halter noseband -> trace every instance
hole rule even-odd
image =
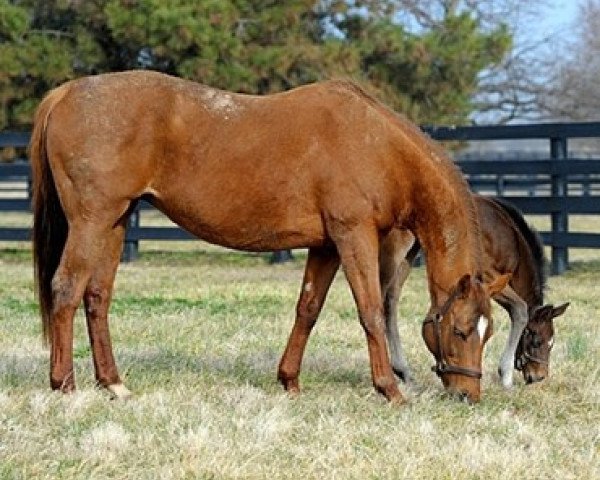
[[[454,291],[446,301],[438,313],[427,317],[423,322],[423,326],[429,323],[433,323],[438,352],[435,356],[436,360],[436,365],[431,367],[431,370],[435,372],[438,377],[440,377],[445,374],[457,374],[467,376],[472,378],[481,379],[483,373],[479,370],[455,366],[454,366],[447,363],[444,358],[444,353],[441,338],[441,322],[443,318],[450,309],[451,306],[458,296],[458,292]]]
[[[525,337],[527,333],[530,333],[530,330],[526,327],[521,337],[520,341],[521,351],[521,355],[515,359],[515,367],[518,371],[522,371],[525,366],[526,365],[531,362],[537,363],[543,365],[547,365],[550,363],[548,361],[535,356],[529,353],[527,350],[525,342]]]

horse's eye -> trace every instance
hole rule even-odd
[[[456,327],[454,327],[453,332],[455,336],[457,336],[463,340],[466,340],[467,338],[467,334]]]
[[[538,348],[540,347],[542,343],[540,338],[539,335],[534,334],[532,337],[532,347],[534,348]]]

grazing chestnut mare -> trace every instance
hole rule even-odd
[[[66,392],[75,389],[72,352],[74,313],[83,298],[97,382],[119,398],[130,394],[119,378],[110,340],[107,316],[128,217],[139,198],[145,198],[179,225],[204,240],[235,249],[263,251],[308,247],[309,251],[295,324],[279,369],[279,378],[287,390],[297,391],[301,353],[339,263],[343,268],[357,305],[360,321],[366,335],[374,387],[391,401],[403,401],[390,365],[386,344],[378,265],[379,238],[393,228],[410,228],[427,253],[431,300],[430,314],[438,320],[448,365],[480,372],[480,336],[473,326],[490,312],[490,297],[498,288],[482,284],[479,229],[471,195],[459,171],[414,125],[394,114],[348,81],[328,81],[265,97],[229,93],[154,72],[138,71],[93,76],[71,81],[49,92],[37,110],[30,149],[33,174],[34,260],[44,333],[51,346],[50,387]],[[447,387],[479,399],[479,380],[451,370],[444,374]],[[455,342],[445,336],[457,325],[475,339],[471,343]]]
[[[493,279],[509,273],[511,281],[492,297],[510,314],[511,326],[506,346],[502,354],[498,371],[503,385],[507,388],[511,387],[513,364],[522,372],[527,383],[541,380],[547,375],[550,351],[553,344],[553,318],[563,314],[569,304],[567,303],[555,308],[551,305],[543,305],[544,290],[546,286],[545,269],[546,262],[541,241],[535,230],[530,227],[516,208],[505,201],[473,195],[479,218],[484,250],[483,262],[484,268],[484,278]],[[383,239],[380,252],[381,274],[381,284],[386,322],[386,333],[390,350],[392,368],[401,380],[410,382],[411,374],[402,349],[397,327],[397,305],[402,286],[410,271],[410,267],[419,250],[419,246],[409,231],[394,230]],[[430,339],[428,345],[435,343]]]

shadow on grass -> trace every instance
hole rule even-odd
[[[130,351],[117,356],[126,378],[135,383],[149,377],[165,380],[169,383],[180,383],[182,377],[213,384],[223,382],[243,385],[248,384],[257,387],[269,389],[278,384],[277,371],[281,353],[269,350],[256,351],[256,353],[230,356],[224,355],[206,354],[194,356],[163,349],[153,349],[144,351]],[[304,384],[319,383],[345,384],[351,386],[369,384],[368,365],[356,368],[350,363],[343,364],[336,358],[320,356],[316,358],[306,357],[301,374],[301,380]],[[153,385],[156,380],[150,380]]]
[[[120,373],[125,383],[136,391],[183,386],[207,387],[221,384],[234,385],[248,385],[271,391],[280,387],[276,377],[280,356],[279,352],[264,350],[253,354],[232,356],[208,354],[193,356],[166,349],[158,348],[144,349],[116,353],[116,358]],[[368,374],[368,365],[358,365],[328,356],[321,355],[306,359],[300,378],[303,386],[331,384],[352,387],[371,385]],[[0,383],[4,388],[24,390],[44,388],[48,386],[49,361],[47,351],[42,354],[30,355],[0,354]],[[85,348],[82,352],[75,352],[75,375],[78,385],[88,385],[94,381],[91,353]]]
[[[30,248],[0,248],[0,259],[4,262],[13,263],[32,262],[32,252]]]

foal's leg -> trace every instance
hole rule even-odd
[[[52,310],[50,316],[50,329],[51,355],[50,382],[52,388],[66,392],[74,390],[75,386],[73,367],[73,318],[95,266],[104,254],[103,229],[89,222],[73,221],[69,225],[69,230],[66,242],[59,265],[52,281]]]
[[[528,321],[528,307],[526,302],[518,296],[510,286],[506,286],[495,299],[507,310],[511,319],[511,323],[510,330],[506,346],[501,356],[498,371],[502,384],[506,388],[511,388],[513,383],[513,373],[514,359],[519,340]]]
[[[397,322],[397,307],[402,288],[410,272],[411,266],[418,249],[410,249],[415,240],[413,235],[407,231],[394,230],[382,240],[379,257],[380,263],[380,278],[386,327],[386,336],[390,353],[391,363],[393,371],[404,383],[412,383],[412,375],[401,344]]]
[[[98,384],[106,388],[117,398],[128,398],[131,394],[128,389],[121,382],[114,359],[111,342],[108,323],[108,313],[114,284],[114,280],[122,249],[125,230],[124,225],[117,225],[109,234],[106,239],[106,248],[103,262],[96,267],[85,290],[84,299],[88,333],[91,345],[95,372],[95,377]]]
[[[335,250],[310,248],[308,256],[303,282],[296,309],[296,319],[285,350],[280,362],[278,372],[278,378],[286,390],[292,393],[297,393],[299,389],[298,379],[304,350],[312,329],[322,308],[327,292],[338,269],[340,260]]]
[[[386,346],[384,327],[383,309],[379,277],[378,259],[379,241],[376,231],[363,227],[356,227],[335,239],[343,268],[353,293],[358,309],[361,324],[366,334],[371,367],[372,380],[375,388],[389,400],[399,402],[404,400],[399,390],[393,374]]]
[[[390,352],[391,364],[394,372],[400,380],[408,384],[412,383],[413,379],[409,366],[402,347],[398,329],[397,308],[403,285],[410,272],[410,264],[403,259],[392,282],[388,287],[384,294],[384,309],[386,325],[386,335]]]

